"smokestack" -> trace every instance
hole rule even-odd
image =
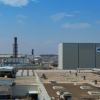
[[[32,52],[31,56],[32,54],[32,59],[34,59],[34,50],[33,48],[31,54]]]
[[[32,56],[34,56],[34,49],[32,49]]]
[[[13,48],[13,57],[16,58],[18,57],[18,46],[17,41],[17,37],[14,37],[14,41]]]

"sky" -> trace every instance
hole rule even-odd
[[[26,54],[31,54],[31,49],[35,49],[35,55],[44,54],[57,54],[58,50],[58,47],[59,43],[66,42],[72,42],[70,43],[77,42],[75,43],[82,42],[86,42],[91,43],[91,42],[95,43],[100,43],[100,0],[0,0],[0,53],[3,54],[11,54],[13,50],[12,48],[13,44],[13,39],[16,35],[18,37],[18,41],[19,53]]]

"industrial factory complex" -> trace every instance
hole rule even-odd
[[[0,57],[0,100],[100,100],[100,43],[61,43],[59,46],[58,51],[58,55],[54,54],[42,54],[38,56],[34,56],[34,50],[33,48],[30,55],[19,54],[18,52],[18,48],[17,37],[15,37],[14,40],[13,49],[13,53],[11,54],[1,54]]]

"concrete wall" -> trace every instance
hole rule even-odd
[[[39,77],[35,71],[35,77],[36,75],[37,82],[39,86],[38,88],[39,92],[38,98],[40,99],[38,100],[51,100],[51,99],[46,90],[43,83],[41,81]]]
[[[63,62],[63,44],[59,44],[58,49],[59,47],[58,52],[58,61],[59,69],[64,69],[62,68]]]
[[[57,68],[62,69],[74,69],[79,67],[82,68],[93,68],[95,67],[100,68],[100,50],[98,53],[96,49],[96,48],[100,48],[100,43],[63,43],[59,45],[59,53],[58,51],[59,55],[58,53],[59,57],[58,56],[59,60],[58,58],[59,63],[59,67]]]

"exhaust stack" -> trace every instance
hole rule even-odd
[[[17,41],[17,37],[14,37],[14,41],[13,48],[13,57],[16,58],[18,57],[18,46]]]

